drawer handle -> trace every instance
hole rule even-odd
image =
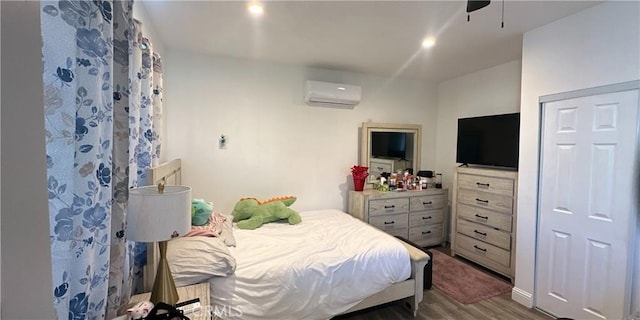
[[[432,233],[430,232],[432,231],[428,231],[424,232],[423,230],[422,234],[424,235]]]
[[[429,202],[424,202],[421,204],[426,205],[431,205],[432,203],[432,201],[427,201]]]
[[[474,230],[474,233],[481,235],[486,237],[487,235],[487,233],[484,233],[477,230]]]
[[[488,220],[488,216],[482,216],[478,214],[475,214],[475,217],[483,219]]]
[[[395,208],[395,205],[388,205],[390,206],[385,205],[384,208],[387,209],[391,209]]]
[[[481,251],[485,252],[488,250],[483,248],[476,246],[478,245],[474,245],[474,248]]]
[[[487,188],[491,185],[488,183],[482,183],[478,182],[475,184],[479,187],[485,187]]]
[[[393,224],[396,222],[394,221],[389,222],[385,221],[384,223],[385,225],[389,224]]]
[[[422,217],[423,220],[427,220],[432,219],[432,216],[427,216],[429,217]]]
[[[489,200],[483,200],[478,198],[474,199],[479,202],[481,202],[487,204],[489,203]]]
[[[376,168],[381,171],[385,168],[382,167],[378,167]]]

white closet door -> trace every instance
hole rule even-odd
[[[543,127],[541,169],[539,201],[539,223],[536,271],[536,306],[558,317],[568,317],[576,319],[623,319],[628,312],[631,282],[634,216],[637,212],[637,183],[638,177],[636,159],[638,116],[638,90],[633,90],[545,103],[543,107]]]

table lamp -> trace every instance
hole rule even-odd
[[[129,194],[127,218],[127,239],[138,242],[159,242],[160,258],[150,300],[156,305],[160,301],[174,306],[179,299],[175,285],[166,257],[166,253],[168,240],[185,234],[191,230],[191,188],[183,186],[166,186],[160,184],[156,186],[149,186],[130,189]]]

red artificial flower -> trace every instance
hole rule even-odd
[[[369,175],[368,172],[368,167],[355,165],[351,168],[351,172],[354,179],[364,179]]]

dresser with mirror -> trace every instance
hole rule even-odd
[[[422,125],[370,122],[364,122],[361,127],[360,152],[360,165],[369,167],[369,173],[368,182],[373,183],[384,172],[394,172],[401,170],[411,169],[416,173],[421,160],[420,157],[421,135]]]
[[[372,190],[370,187],[363,191],[349,191],[348,212],[353,216],[368,223],[389,234],[407,239],[416,244],[425,247],[444,244],[448,207],[448,189],[439,189],[384,191]],[[421,162],[420,153],[422,125],[387,123],[364,122],[361,127],[360,152],[360,165],[369,167],[369,176],[367,182],[371,185],[384,173],[390,173],[410,169],[417,174]]]

